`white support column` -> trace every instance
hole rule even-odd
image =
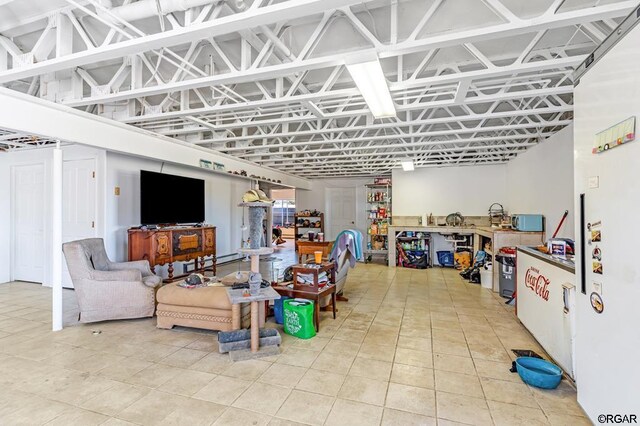
[[[56,147],[53,151],[52,174],[52,185],[51,189],[52,197],[52,244],[51,248],[52,268],[51,267],[52,275],[51,279],[52,287],[52,331],[59,331],[63,329],[63,306],[62,283],[62,215],[63,201],[62,197],[63,177],[63,154],[58,140]]]

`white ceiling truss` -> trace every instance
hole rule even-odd
[[[10,0],[0,9],[27,3],[41,5],[11,21],[0,20],[0,84],[41,97],[308,178],[380,175],[398,166],[399,158],[412,158],[418,168],[503,163],[569,124],[572,119],[572,72],[638,3],[634,1],[596,0],[160,0]],[[396,118],[374,120],[345,66],[345,59],[374,52],[379,57],[398,113]]]
[[[18,149],[32,149],[45,147],[55,145],[58,141],[52,139],[31,134],[27,134],[13,131],[8,129],[0,128],[0,152],[5,152]]]

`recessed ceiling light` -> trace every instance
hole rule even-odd
[[[353,79],[361,93],[371,112],[375,118],[387,118],[396,116],[395,106],[390,93],[380,62],[376,57],[375,59],[346,65]]]

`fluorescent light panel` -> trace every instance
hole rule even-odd
[[[409,159],[404,159],[402,160],[401,161],[401,165],[404,171],[413,171],[414,169],[414,165],[413,160]]]
[[[396,117],[396,112],[395,107],[381,66],[379,60],[375,60],[353,64],[347,64],[347,68],[361,93],[371,112],[375,118],[381,118]]]

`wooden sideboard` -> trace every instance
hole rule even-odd
[[[168,227],[149,230],[134,228],[128,230],[128,256],[130,261],[137,260],[148,260],[155,274],[155,266],[168,264],[168,280],[174,280],[174,273],[173,263],[179,261],[185,262],[194,260],[196,270],[204,271],[206,257],[212,257],[213,263],[213,273],[216,274],[216,228],[212,226],[205,226],[201,227]]]

